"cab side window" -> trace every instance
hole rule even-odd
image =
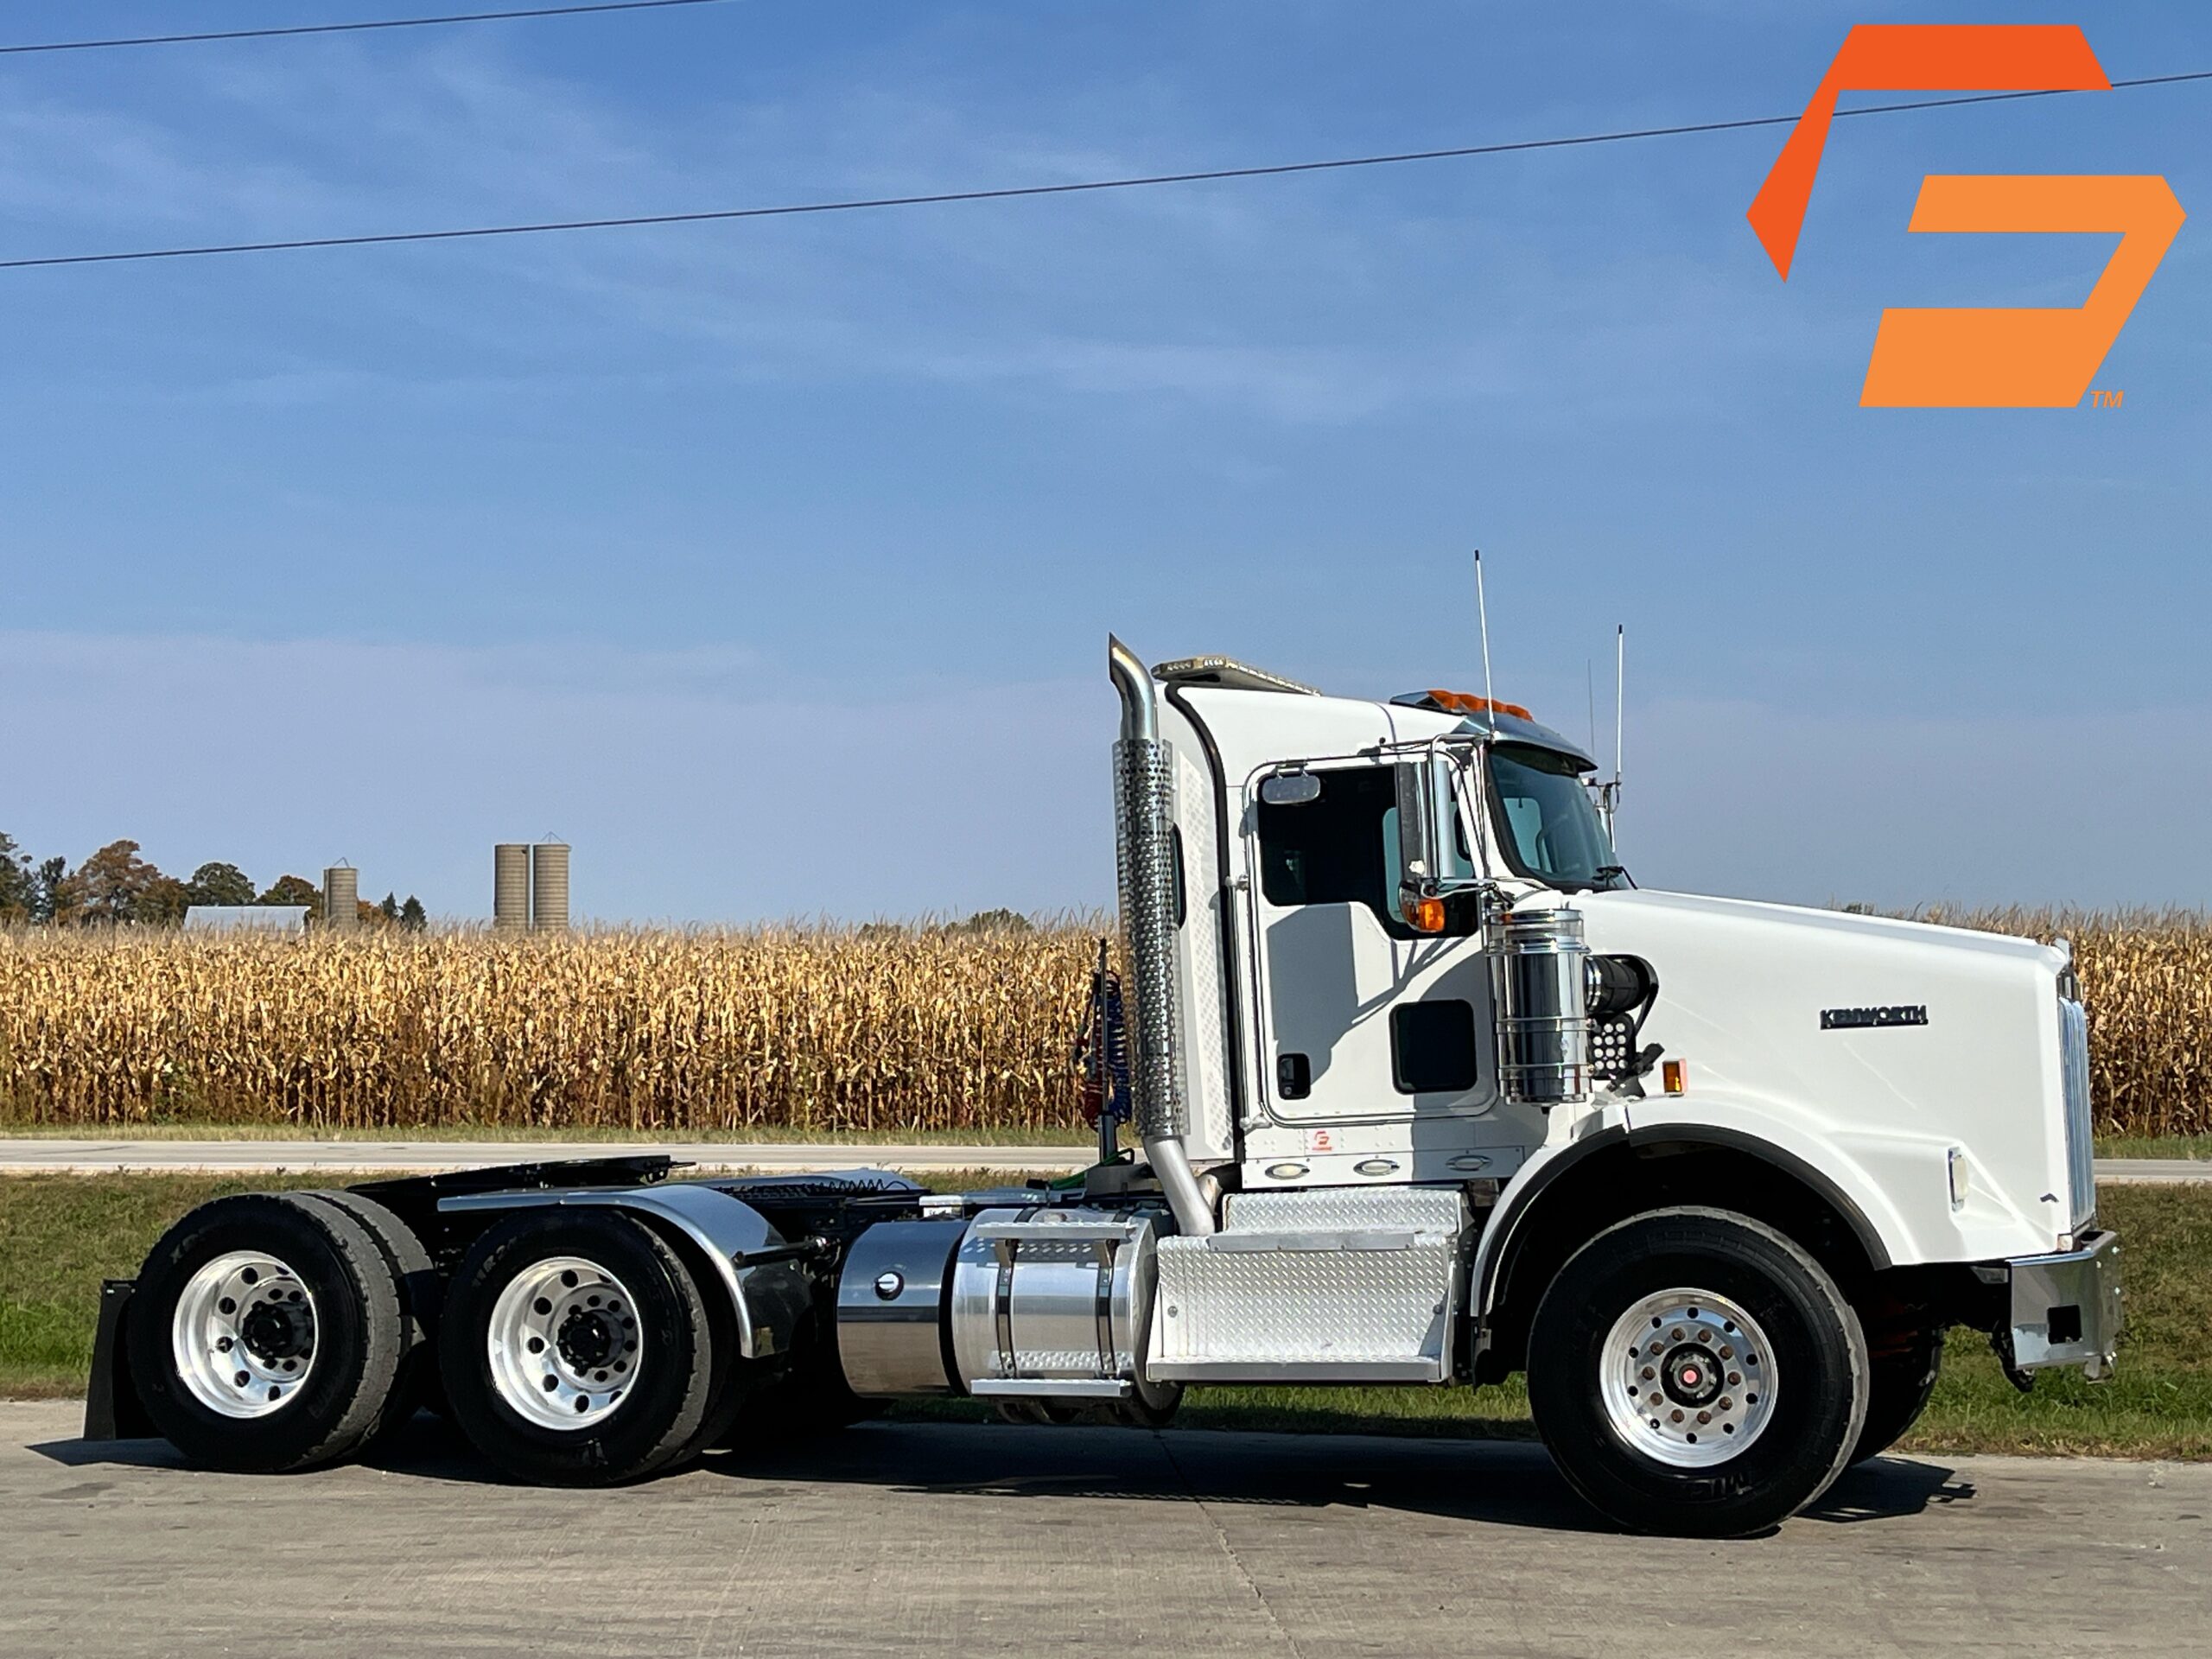
[[[1261,855],[1262,890],[1269,903],[1286,907],[1320,904],[1367,905],[1389,926],[1395,923],[1389,890],[1396,842],[1396,788],[1392,767],[1352,766],[1313,772],[1321,788],[1318,798],[1296,804],[1255,804]]]

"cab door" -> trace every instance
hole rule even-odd
[[[1312,763],[1298,769],[1319,787],[1310,799],[1288,800],[1301,790],[1255,789],[1247,822],[1262,1068],[1258,1084],[1269,1116],[1286,1124],[1346,1123],[1485,1111],[1493,1102],[1489,978],[1477,939],[1418,935],[1395,913],[1400,767],[1415,764],[1382,760]],[[1441,803],[1457,823],[1457,801]]]

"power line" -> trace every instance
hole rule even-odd
[[[553,221],[0,259],[0,270],[111,264],[317,249],[380,245],[739,220],[1052,196],[1297,175],[1793,125],[1801,118],[1791,114],[1396,153],[1039,185]],[[2075,95],[2060,90],[2004,92],[1876,105],[1836,112],[1839,119],[2026,99]],[[2212,79],[2212,70],[2114,81],[2113,90]]]
[[[329,35],[653,10],[723,3],[728,0],[601,0],[597,3],[567,4],[451,15],[140,36],[0,45],[0,56]]]

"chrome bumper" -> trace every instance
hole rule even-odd
[[[2122,1296],[2120,1269],[2120,1244],[2116,1233],[2107,1230],[2088,1235],[2082,1248],[2063,1253],[2016,1259],[2006,1263],[2010,1290],[2010,1347],[2013,1363],[2022,1373],[2051,1366],[2082,1366],[2090,1380],[2101,1380],[2111,1375],[2122,1325]]]

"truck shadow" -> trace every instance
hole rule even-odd
[[[1586,1534],[1615,1530],[1578,1499],[1541,1446],[1529,1442],[1212,1430],[1147,1430],[927,1422],[874,1422],[835,1433],[787,1437],[711,1453],[695,1478],[863,1486],[918,1495],[1181,1502],[1314,1510],[1338,1508],[1392,1510],[1469,1522]],[[1801,1519],[1834,1525],[1904,1517],[1975,1498],[1975,1488],[1948,1467],[1912,1459],[1881,1458],[1849,1471]],[[442,1421],[422,1414],[367,1460],[387,1473],[467,1484],[512,1484]],[[180,1471],[189,1465],[166,1440],[69,1441],[40,1443],[28,1449],[69,1468],[104,1465]]]
[[[1336,1507],[1388,1509],[1472,1522],[1580,1533],[1615,1531],[1575,1496],[1541,1446],[1526,1442],[1197,1430],[1154,1433],[1126,1429],[880,1422],[787,1446],[732,1449],[708,1459],[707,1470],[752,1480],[856,1484],[928,1496],[990,1495],[1164,1500],[1306,1509]],[[1946,1466],[1887,1457],[1850,1470],[1804,1517],[1820,1522],[1850,1523],[1913,1516],[1934,1505],[1971,1500],[1975,1490]]]

